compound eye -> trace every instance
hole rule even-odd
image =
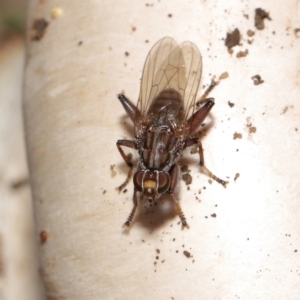
[[[159,194],[163,194],[167,192],[169,188],[170,184],[170,179],[169,174],[165,173],[159,173],[158,180],[158,188],[157,190]]]
[[[136,172],[133,178],[134,185],[136,189],[140,192],[142,192],[142,188],[144,173],[143,171],[140,171]]]

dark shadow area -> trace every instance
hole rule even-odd
[[[150,206],[147,200],[140,200],[139,205],[132,223],[130,227],[139,226],[143,227],[151,232],[154,232],[159,229],[164,227],[167,222],[171,220],[174,220],[173,226],[179,223],[179,227],[181,231],[181,223],[175,207],[174,202],[171,197],[167,194],[160,197],[154,205]],[[128,212],[129,213],[132,206],[131,206]]]

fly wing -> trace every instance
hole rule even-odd
[[[165,37],[157,42],[150,51],[147,57],[144,67],[141,84],[141,88],[137,106],[141,114],[143,119],[147,119],[147,113],[154,99],[164,90],[173,89],[181,95],[185,111],[185,122],[194,110],[196,97],[201,77],[201,72],[202,68],[200,52],[194,44],[190,42],[185,42],[179,45],[177,45],[176,41],[170,37]]]
[[[185,84],[184,88],[183,97],[185,112],[185,121],[194,113],[197,94],[201,78],[202,70],[202,58],[200,53],[196,45],[190,42],[185,42],[181,44],[180,43],[180,47],[185,67]]]

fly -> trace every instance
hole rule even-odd
[[[121,191],[129,181],[132,175],[133,167],[130,157],[126,156],[122,147],[128,147],[136,150],[139,156],[133,180],[134,185],[133,202],[133,207],[123,227],[129,227],[133,219],[139,203],[139,194],[151,204],[155,203],[162,194],[168,193],[173,200],[182,224],[182,228],[189,227],[184,214],[174,194],[180,173],[180,167],[178,163],[183,150],[194,145],[198,146],[201,168],[209,177],[226,187],[227,182],[214,175],[205,165],[202,144],[197,134],[201,125],[214,104],[214,99],[206,97],[218,82],[213,81],[197,103],[196,98],[201,77],[202,65],[201,55],[197,47],[192,42],[184,42],[178,46],[174,39],[170,37],[164,37],[155,44],[148,54],[144,67],[138,101],[136,106],[123,93],[117,96],[134,125],[134,140],[117,140],[117,148],[129,168],[129,172],[126,181],[117,189]]]

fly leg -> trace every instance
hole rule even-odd
[[[137,194],[137,190],[135,189],[134,188],[133,201],[134,207],[133,207],[131,212],[128,217],[126,222],[123,224],[123,228],[128,229],[129,229],[130,225],[132,221],[138,206]]]
[[[210,100],[213,100],[213,98],[208,98],[208,96],[212,90],[213,90],[215,86],[219,84],[219,81],[215,81],[214,78],[213,78],[210,84],[201,97],[196,103],[197,108],[198,107]]]
[[[204,156],[202,144],[199,138],[198,140],[199,153],[200,161],[200,165],[201,167],[208,176],[222,185],[223,185],[225,189],[228,182],[221,179],[215,175],[205,166],[204,161]]]
[[[198,138],[191,138],[186,141],[184,149],[185,148],[187,148],[195,144],[198,144],[198,149],[199,147],[198,154],[199,152],[200,161],[199,163],[201,167],[208,176],[222,185],[226,188],[226,185],[228,182],[221,179],[212,173],[205,165],[204,160],[204,156],[202,144],[200,139]]]
[[[174,195],[174,191],[177,185],[178,178],[180,173],[180,170],[178,165],[174,165],[170,171],[170,177],[171,181],[170,186],[169,193],[171,196],[175,204],[176,209],[181,221],[182,227],[182,229],[187,228],[189,228],[189,225],[188,225],[184,214],[180,206],[178,201],[175,197]]]
[[[189,129],[189,135],[192,136],[199,130],[199,128],[214,105],[214,99],[212,98],[206,98],[205,101],[206,101],[204,105],[201,107],[188,119],[186,124]]]
[[[121,146],[123,146],[131,148],[136,149],[136,145],[135,141],[129,140],[118,140],[116,144],[119,151],[122,157],[126,163],[129,168],[129,169],[126,180],[118,187],[117,188],[119,192],[119,194],[122,190],[128,183],[131,177],[132,177],[133,165],[131,161],[131,156],[125,154]]]
[[[128,116],[129,116],[133,123],[134,123],[136,119],[140,117],[140,112],[137,108],[125,95],[119,93],[118,98],[123,106]]]

